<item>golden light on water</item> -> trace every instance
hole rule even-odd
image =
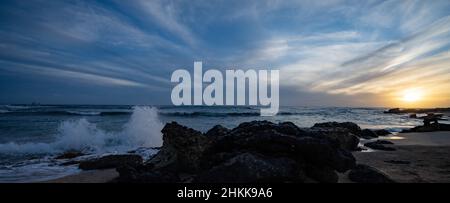
[[[387,139],[394,140],[401,140],[405,139],[405,137],[397,136],[392,136]]]

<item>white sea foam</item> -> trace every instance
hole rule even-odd
[[[30,106],[20,105],[6,105],[5,107],[9,109],[27,109],[32,108]]]
[[[100,115],[101,112],[94,112],[78,111],[67,111],[68,113],[78,115],[85,115],[87,116],[92,115],[92,116],[96,115]]]
[[[158,118],[157,109],[153,107],[135,107],[129,121],[125,125],[123,130],[119,132],[108,132],[98,127],[84,118],[77,120],[65,121],[61,123],[58,130],[59,132],[55,141],[51,143],[12,143],[0,144],[0,153],[11,153],[32,154],[43,153],[41,154],[60,152],[68,150],[76,150],[100,152],[113,152],[131,149],[141,147],[158,147],[162,145],[162,137],[161,130],[163,125]]]

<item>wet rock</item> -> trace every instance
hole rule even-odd
[[[443,131],[450,131],[450,124],[434,123],[431,124],[422,126],[417,126],[413,128],[401,131],[403,132],[401,133],[419,132],[426,132]]]
[[[215,126],[208,131],[207,132],[205,135],[208,136],[224,136],[229,133],[230,130],[220,125],[217,125]]]
[[[126,166],[118,168],[120,176],[117,180],[121,182],[337,182],[336,171],[345,172],[355,166],[355,160],[352,154],[341,145],[344,141],[328,136],[324,127],[318,127],[314,130],[308,129],[302,129],[290,122],[276,124],[268,121],[244,122],[232,130],[219,126],[215,126],[205,134],[178,124],[174,122],[166,124],[162,131],[164,143],[160,151],[146,163],[136,166]],[[350,135],[355,137],[347,128],[355,130],[355,125],[345,124],[339,128],[346,132],[341,136]]]
[[[300,128],[289,122],[277,124],[265,121],[255,121],[240,124],[237,128],[233,129],[229,136],[215,142],[212,154],[219,152],[240,152],[244,151],[249,152],[256,152],[268,156],[288,157],[304,164],[308,163],[314,165],[321,167],[329,167],[336,170],[341,171],[347,170],[353,166],[355,162],[354,158],[347,150],[339,148],[339,143],[333,142],[333,140],[316,131],[310,131]]]
[[[354,157],[345,150],[340,149],[338,145],[325,137],[308,132],[290,124],[282,123],[279,125],[265,121],[253,122],[243,123],[231,131],[229,135],[220,139],[215,141],[214,145],[208,153],[211,158],[215,160],[214,154],[221,152],[233,152],[237,151],[246,152],[250,151],[269,156],[276,156],[289,157],[301,161],[305,161],[324,166],[329,166],[340,171],[350,169],[354,163]],[[287,125],[289,130],[283,130]]]
[[[346,170],[354,164],[354,157],[345,150],[342,150],[337,144],[332,142],[328,139],[318,136],[290,136],[279,133],[275,130],[268,130],[255,133],[251,131],[248,131],[243,134],[236,134],[232,136],[228,136],[221,140],[217,141],[209,154],[215,155],[218,152],[255,152],[269,156],[279,156],[292,158],[296,160],[308,162],[312,164],[317,164],[321,166],[327,166],[340,171]],[[209,159],[217,159],[214,156]]]
[[[127,152],[127,153],[132,154],[134,154],[147,151],[150,149],[153,150],[159,150],[162,148],[160,147],[139,147],[139,148],[128,151]]]
[[[317,136],[328,139],[338,144],[342,149],[353,151],[357,150],[359,142],[359,138],[355,135],[361,135],[361,129],[356,124],[347,122],[348,123],[344,123],[331,122],[327,123],[323,123],[315,124],[309,131],[313,136]]]
[[[425,114],[433,113],[437,113],[450,112],[450,108],[429,108],[420,109],[410,108],[402,109],[398,108],[394,108],[386,111],[383,113],[394,113],[398,114],[403,113],[409,113],[420,114],[427,113]]]
[[[377,140],[377,141],[366,143],[363,145],[372,149],[378,150],[389,151],[395,151],[395,148],[391,147],[384,146],[387,145],[392,145],[393,143],[389,141],[383,140]]]
[[[277,124],[267,121],[254,121],[250,122],[246,122],[242,123],[237,127],[231,130],[229,134],[231,134],[237,136],[251,134],[256,134],[270,131],[286,135],[293,136],[300,136],[298,137],[306,136],[310,136],[309,132],[302,129],[297,126],[291,122],[285,122]]]
[[[214,138],[205,136],[200,132],[190,128],[180,125],[176,122],[172,122],[165,125],[166,126],[162,129],[163,137],[163,145],[160,151],[149,162],[149,164],[153,164],[157,168],[165,167],[169,165],[173,165],[181,171],[194,172],[201,168],[201,160],[206,150],[208,150],[212,145]]]
[[[137,155],[131,155],[125,154],[127,155],[109,155],[98,158],[93,159],[84,161],[80,161],[79,166],[80,169],[84,170],[105,169],[111,168],[115,168],[128,165],[131,166],[137,166],[141,164],[142,164],[143,160],[141,156]]]
[[[334,131],[330,131],[326,132],[323,131],[318,134],[315,136],[324,138],[330,140],[335,143],[341,148],[346,150],[353,151],[357,150],[359,142],[360,141],[358,137],[350,133],[342,133]]]
[[[398,114],[399,113],[403,113],[402,109],[401,111],[400,108],[393,108],[391,109],[386,110],[388,111],[384,111],[384,113],[393,113]]]
[[[302,173],[301,175],[297,162],[288,158],[270,158],[255,154],[247,153],[242,153],[207,171],[196,176],[193,182],[208,183],[244,183],[267,182],[305,182],[306,178]]]
[[[323,128],[340,129],[344,129],[353,134],[359,136],[361,133],[361,129],[357,124],[350,122],[345,122],[341,123],[335,122],[328,122],[324,123],[319,123],[315,124],[312,128]]]
[[[450,124],[439,124],[439,129],[442,131],[450,131]]]
[[[70,159],[85,155],[85,154],[79,151],[67,151],[61,154],[54,158],[57,159]]]
[[[332,168],[324,167],[317,168],[313,164],[305,169],[305,173],[306,173],[308,177],[310,177],[314,180],[320,183],[337,183],[339,179],[338,175]]]
[[[275,129],[277,130],[276,131],[282,134],[296,136],[311,136],[308,131],[305,130],[300,128],[293,123],[291,122],[285,122],[278,124]]]
[[[358,164],[356,167],[349,172],[348,176],[351,181],[358,183],[394,183],[394,181],[388,176],[382,172],[375,168],[366,165]]]
[[[360,137],[366,139],[370,139],[377,138],[378,136],[375,132],[369,129],[365,129],[361,131],[361,133]]]
[[[364,151],[368,150],[368,149],[364,147],[358,146],[356,150],[353,151]]]

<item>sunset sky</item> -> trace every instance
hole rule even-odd
[[[0,0],[0,103],[27,103],[36,102],[58,104],[170,104],[170,91],[175,84],[170,83],[170,77],[173,71],[180,68],[192,70],[194,61],[203,61],[203,69],[247,69],[251,68],[262,69],[272,68],[280,70],[280,101],[282,105],[321,106],[360,106],[439,107],[450,106],[450,0],[348,1],[333,0],[317,1],[240,1],[151,1],[141,0],[81,1],[42,1],[36,0],[18,1]]]

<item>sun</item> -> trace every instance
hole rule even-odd
[[[403,92],[402,100],[406,102],[416,102],[421,100],[423,96],[423,94],[421,90],[416,88],[412,89],[408,89],[404,91]]]

